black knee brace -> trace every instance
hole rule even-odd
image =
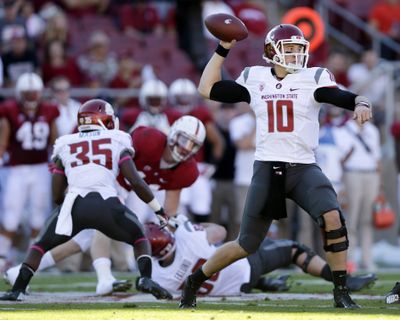
[[[293,256],[292,261],[293,263],[297,264],[297,260],[300,255],[305,252],[306,253],[306,257],[301,266],[302,270],[307,273],[307,269],[309,264],[311,260],[316,254],[313,250],[306,246],[297,242],[294,242],[292,246],[292,247],[296,249],[296,250]]]
[[[340,219],[342,226],[339,228],[334,230],[326,231],[325,228],[326,227],[324,219],[322,216],[318,219],[318,222],[320,226],[323,230],[324,236],[324,250],[327,252],[339,252],[347,250],[349,246],[349,243],[347,233],[347,229],[344,223],[344,219],[340,213]],[[346,240],[341,242],[329,244],[328,246],[327,241],[329,238],[330,240],[342,238],[343,237],[347,238],[346,239]]]

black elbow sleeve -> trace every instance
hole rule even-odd
[[[215,83],[211,89],[210,94],[210,99],[216,101],[227,103],[245,102],[250,103],[250,95],[247,89],[243,86],[239,84],[232,80],[223,80]]]

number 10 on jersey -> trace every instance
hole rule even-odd
[[[278,101],[271,100],[266,101],[267,105],[268,125],[268,132],[292,132],[294,128],[293,101],[291,100],[276,100]]]

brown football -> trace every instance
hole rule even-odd
[[[217,14],[213,14],[206,17],[204,21],[205,25],[212,35],[219,39],[223,41],[229,42],[234,39],[238,41],[245,39],[248,35],[248,30],[244,23],[238,18],[234,16],[228,14],[222,13]]]

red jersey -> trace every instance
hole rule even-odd
[[[44,103],[39,104],[36,114],[31,118],[23,112],[17,102],[11,100],[5,102],[2,106],[2,115],[9,121],[11,130],[8,147],[10,158],[9,165],[34,164],[47,162],[49,157],[49,144],[51,124],[59,115],[59,111],[56,105]]]
[[[206,127],[209,122],[214,122],[213,116],[210,110],[205,106],[197,106],[189,112],[187,114],[195,117],[201,121],[204,125]],[[204,146],[202,146],[195,156],[196,161],[200,162],[204,162],[205,161],[204,157]]]
[[[167,143],[167,136],[163,133],[155,128],[143,127],[139,127],[131,133],[135,154],[133,159],[137,169],[142,173],[143,178],[148,185],[157,185],[159,190],[175,190],[188,187],[193,184],[199,175],[196,161],[192,158],[178,164],[175,167],[163,169],[160,168],[160,164],[163,152]],[[123,187],[130,190],[123,178],[121,174],[118,178],[118,180]]]

